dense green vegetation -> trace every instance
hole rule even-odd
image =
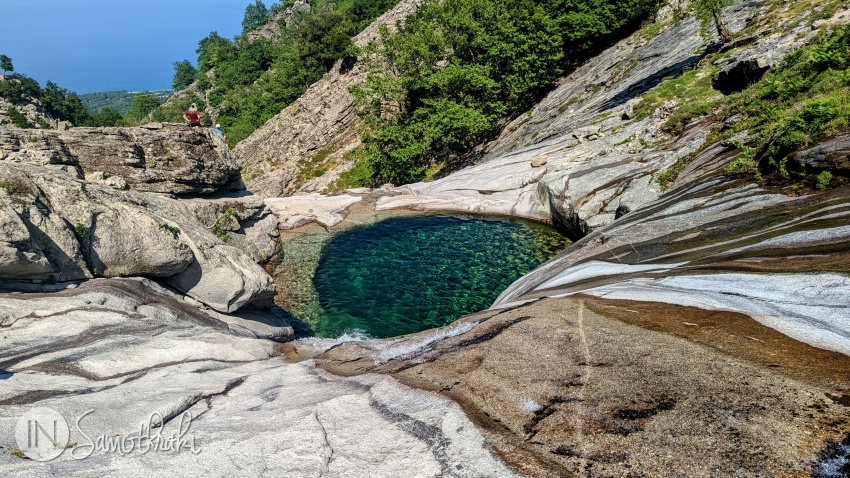
[[[810,45],[790,55],[760,81],[741,92],[726,97],[708,92],[710,74],[695,71],[665,82],[654,92],[646,96],[636,111],[648,110],[658,103],[657,98],[681,98],[683,107],[667,120],[665,127],[672,133],[680,132],[688,121],[701,116],[708,116],[720,124],[708,138],[706,146],[722,141],[731,142],[742,154],[726,167],[729,172],[744,173],[766,184],[783,187],[823,189],[846,184],[848,172],[816,170],[791,159],[791,154],[814,144],[834,134],[850,130],[850,27],[842,26],[831,32],[821,32]],[[672,182],[691,157],[682,160],[658,177],[663,187]]]
[[[742,119],[725,134],[729,136],[746,130],[749,138],[740,144],[744,154],[729,166],[730,170],[748,171],[758,176],[769,175],[775,178],[802,179],[815,173],[821,174],[820,179],[812,179],[821,189],[829,185],[832,174],[826,175],[816,171],[808,171],[797,162],[789,161],[789,155],[793,152],[811,145],[827,136],[850,129],[850,27],[844,26],[829,34],[822,32],[813,44],[788,56],[781,65],[759,83],[739,94],[729,98],[724,111],[726,117],[737,116]]]
[[[197,79],[197,93],[189,93],[152,112],[154,119],[165,121],[180,121],[184,110],[192,102],[206,105],[205,98],[217,111],[217,120],[228,134],[228,144],[233,145],[245,138],[301,95],[313,83],[322,77],[338,59],[348,54],[355,54],[350,38],[395,4],[397,0],[319,0],[311,2],[312,11],[295,14],[289,27],[276,15],[286,9],[286,4],[274,4],[268,9],[261,0],[254,0],[246,9],[242,34],[231,41],[214,32],[199,42],[196,74],[192,75],[190,61],[184,60],[175,64],[174,88],[186,85],[189,78]],[[278,18],[280,34],[271,40],[264,38],[254,38],[249,33],[267,24]]]
[[[43,89],[37,81],[21,74],[16,73],[11,75],[7,75],[4,80],[0,82],[0,97],[14,103],[20,101],[26,97],[34,98],[40,100],[48,114],[54,118],[69,121],[75,125],[85,125],[91,121],[91,117],[77,94],[62,88],[49,80]]]
[[[123,92],[100,92],[81,96],[60,87],[49,80],[43,89],[37,81],[24,75],[16,73],[6,76],[0,83],[0,97],[16,104],[30,98],[40,101],[47,113],[52,118],[70,122],[76,126],[119,126],[139,124],[149,120],[149,114],[160,106],[162,102],[170,96],[170,92],[135,93]],[[30,128],[36,127],[14,108],[9,108],[7,112],[17,127]],[[46,122],[39,120],[37,125],[42,128],[50,127]]]
[[[447,165],[461,164],[474,153],[474,147],[496,135],[504,121],[524,113],[553,88],[555,79],[639,26],[656,8],[655,0],[430,0],[394,34],[385,28],[381,33],[381,41],[372,45],[362,58],[369,59],[371,72],[365,86],[354,90],[366,128],[363,134],[364,156],[372,175],[371,184],[385,182],[401,183],[424,179]]]
[[[131,103],[136,93],[124,91],[106,91],[79,95],[81,100],[90,114],[94,115],[106,108],[110,108],[116,110],[122,115],[126,114],[130,109]],[[156,97],[161,103],[167,100],[173,94],[169,91],[152,91],[143,93]]]

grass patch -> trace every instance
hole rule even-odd
[[[299,176],[298,180],[298,184],[302,184],[311,179],[321,177],[330,169],[335,165],[333,161],[328,158],[340,148],[338,146],[332,145],[316,153],[307,161],[298,163]]]
[[[350,169],[342,173],[339,178],[330,188],[333,191],[341,191],[348,189],[363,187],[370,187],[374,186],[373,172],[361,147],[346,153],[346,158],[354,161],[354,166]]]
[[[724,118],[736,117],[740,120],[720,135],[720,139],[728,139],[746,131],[746,144],[739,142],[734,145],[743,152],[726,170],[747,173],[773,184],[804,183],[819,190],[843,184],[847,178],[836,171],[826,171],[808,167],[796,161],[789,160],[792,153],[811,146],[837,133],[850,130],[850,26],[837,27],[831,34],[822,31],[812,44],[788,56],[778,67],[759,82],[744,91],[728,97],[724,107]]]
[[[686,125],[697,118],[708,115],[721,103],[723,96],[711,87],[711,77],[719,69],[713,65],[697,70],[688,71],[678,77],[665,79],[655,88],[646,94],[639,103],[635,106],[633,116],[635,120],[640,121],[650,116],[656,109],[673,100],[678,101],[680,105],[674,113],[670,115],[662,127],[662,129],[673,134],[680,134]]]
[[[566,103],[565,103],[559,107],[558,112],[559,114],[563,114],[566,111],[573,105],[581,101],[581,100],[578,96],[570,98]]]
[[[0,188],[4,189],[5,190],[10,194],[14,194],[17,190],[15,186],[12,182],[8,181],[0,181]]]

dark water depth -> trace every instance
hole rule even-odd
[[[568,246],[570,242],[551,228],[534,223],[448,216],[414,216],[387,219],[369,226],[355,228],[336,235],[327,242],[322,250],[312,283],[315,289],[318,303],[301,310],[291,310],[294,316],[308,324],[313,334],[320,337],[338,337],[344,334],[365,334],[371,337],[392,337],[448,324],[464,315],[488,308],[500,293],[514,281]]]

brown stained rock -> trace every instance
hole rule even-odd
[[[530,163],[531,167],[536,168],[541,167],[547,164],[548,160],[548,156],[540,156],[538,157],[533,159]]]
[[[779,335],[743,316],[664,306],[620,304],[570,299],[546,299],[506,311],[491,311],[467,317],[460,322],[479,322],[472,330],[437,341],[427,340],[435,331],[411,335],[388,348],[379,341],[341,344],[316,358],[317,365],[336,374],[350,375],[371,372],[388,373],[407,385],[443,393],[459,402],[469,417],[488,432],[496,451],[511,465],[530,476],[808,476],[816,451],[829,441],[840,439],[850,430],[850,409],[841,402],[850,389],[850,358],[817,350]],[[679,330],[683,321],[696,324],[696,331],[707,327],[718,340]],[[397,357],[386,350],[406,350],[408,354]]]

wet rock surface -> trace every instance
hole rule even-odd
[[[841,354],[819,352],[827,362],[796,363],[794,359],[810,353],[804,344],[790,340],[742,316],[651,304],[630,312],[633,303],[591,303],[570,299],[546,299],[505,311],[491,311],[473,315],[446,328],[384,341],[349,342],[338,346],[315,358],[318,365],[337,374],[384,373],[415,387],[437,391],[456,400],[476,423],[485,428],[498,450],[512,466],[531,476],[808,476],[817,457],[815,451],[829,441],[841,439],[848,428],[848,407],[839,401],[850,389],[850,358]],[[725,342],[699,343],[693,335],[726,337]],[[750,348],[752,361],[732,357]],[[693,330],[690,335],[674,333],[673,326]]]

